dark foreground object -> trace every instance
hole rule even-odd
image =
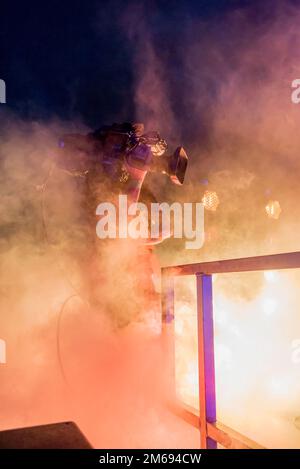
[[[91,449],[92,447],[75,423],[71,422],[61,422],[63,423],[58,423],[24,428],[4,431],[0,432],[0,449]]]

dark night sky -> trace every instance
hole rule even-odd
[[[190,158],[190,179],[193,183],[206,179],[208,173],[230,168],[241,168],[251,171],[255,170],[259,177],[259,197],[264,197],[264,191],[282,186],[281,167],[288,167],[285,156],[275,153],[278,163],[277,181],[264,170],[273,157],[273,146],[263,139],[265,147],[255,146],[255,131],[260,135],[255,117],[263,115],[262,110],[256,109],[257,99],[248,100],[243,107],[231,108],[231,101],[226,101],[220,115],[232,117],[234,125],[224,140],[222,135],[217,141],[214,134],[213,113],[221,110],[216,106],[220,82],[226,81],[225,71],[229,77],[238,70],[240,85],[251,88],[253,97],[257,88],[271,80],[277,65],[293,63],[293,52],[287,57],[272,51],[273,36],[267,36],[269,24],[276,23],[276,4],[300,3],[300,0],[211,0],[177,1],[149,0],[137,1],[106,0],[54,0],[50,2],[29,0],[21,2],[5,1],[0,4],[0,78],[5,80],[7,88],[7,104],[0,106],[0,132],[8,110],[24,119],[46,121],[57,118],[75,123],[82,122],[92,129],[106,123],[135,119],[136,73],[136,44],[129,37],[124,17],[137,6],[143,5],[143,25],[136,25],[140,35],[144,25],[148,32],[155,54],[164,65],[164,75],[167,79],[167,98],[171,105],[170,116],[176,115],[175,130],[171,127],[171,137],[161,127],[166,119],[158,106],[160,115],[159,130],[171,145],[180,144],[186,148]],[[254,41],[258,35],[271,44],[267,51],[271,53],[272,68],[265,59],[266,53],[254,54],[255,59],[249,66],[247,55],[258,43]],[[283,82],[279,81],[281,96],[286,94],[289,105],[290,78],[288,66]],[[249,118],[248,131],[239,133],[239,112]],[[239,73],[240,62],[248,64],[243,75]],[[242,9],[247,19],[241,22],[239,14]],[[280,38],[287,36],[283,22]],[[188,65],[183,61],[191,50],[190,59]],[[144,52],[139,43],[139,61]],[[288,36],[292,46],[296,48],[292,36]],[[268,116],[268,123],[272,123],[272,116]],[[234,19],[226,22],[226,16]]]
[[[93,126],[116,119],[131,119],[134,113],[133,100],[133,54],[132,47],[119,21],[130,2],[89,0],[66,0],[62,1],[52,0],[51,2],[31,1],[1,3],[1,37],[0,77],[6,81],[7,89],[7,107],[24,118],[35,119],[42,119],[55,116],[65,119],[79,117],[87,124]],[[180,48],[181,42],[180,30],[188,19],[197,17],[208,20],[238,6],[243,7],[254,2],[221,0],[175,1],[154,1],[144,1],[147,24],[157,44],[164,43],[164,53],[171,52],[176,66],[176,47]]]

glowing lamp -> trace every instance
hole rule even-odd
[[[214,191],[207,191],[209,190],[205,191],[203,196],[202,198],[202,202],[205,208],[206,209],[212,211],[216,211],[217,208],[220,202],[217,193]]]
[[[275,200],[270,200],[266,206],[265,209],[267,214],[269,218],[278,219],[280,215],[282,210],[279,202]]]
[[[264,276],[265,280],[269,283],[275,283],[277,278],[278,278],[278,272],[274,271],[264,271]]]

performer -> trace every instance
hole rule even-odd
[[[45,208],[44,224],[49,243],[58,245],[61,239],[65,239],[64,248],[72,261],[76,263],[82,276],[80,289],[93,307],[100,307],[104,310],[120,324],[137,315],[143,308],[143,302],[158,298],[153,285],[153,266],[157,266],[151,247],[157,243],[158,239],[139,242],[125,241],[99,240],[96,235],[96,209],[101,201],[112,202],[121,194],[128,195],[128,203],[140,201],[149,204],[156,201],[151,191],[143,186],[147,172],[162,173],[168,175],[172,182],[179,185],[183,184],[188,159],[183,147],[178,147],[172,155],[167,155],[167,144],[156,131],[145,133],[144,124],[130,123],[123,123],[102,127],[86,135],[70,134],[63,136],[59,142],[59,149],[55,158],[55,163],[43,188],[52,186],[52,194],[47,199],[52,206],[52,212],[56,212],[54,229],[49,229],[50,221]],[[111,288],[102,287],[110,281],[106,277],[106,271],[114,271],[115,281],[120,286],[116,290],[117,294],[112,295]],[[71,195],[64,198],[64,210],[59,210],[59,195],[67,185],[71,187],[70,191]],[[123,312],[119,305],[127,304],[128,294],[134,299],[131,313]],[[109,264],[114,261],[117,248],[119,261],[115,268]],[[64,213],[67,204],[69,213]],[[164,236],[162,232],[159,241],[163,240]],[[56,228],[63,225],[63,229]]]

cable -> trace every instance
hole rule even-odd
[[[64,277],[67,281],[74,292],[74,293],[66,298],[61,307],[58,313],[57,319],[56,338],[56,348],[58,361],[60,370],[65,383],[69,386],[64,367],[61,352],[61,342],[60,338],[61,328],[61,322],[63,315],[64,310],[67,304],[72,298],[77,297],[81,299],[83,303],[87,304],[88,308],[91,308],[88,300],[84,299],[79,291],[75,287],[69,278],[59,260],[57,258],[57,263]],[[42,185],[36,187],[41,193],[41,206],[42,224],[44,236],[44,240],[49,248],[52,249],[47,230],[45,212],[45,196],[48,183],[53,173],[54,165],[52,165],[45,181]]]
[[[48,182],[53,172],[53,165],[50,169],[48,176],[46,180],[39,189],[41,192],[41,207],[42,223],[44,235],[44,239],[49,248],[51,249],[53,248],[50,242],[47,230],[45,212],[45,196]],[[69,278],[62,265],[58,259],[57,258],[57,263],[63,275],[67,281],[74,292],[76,292],[78,296],[82,298],[83,299],[81,294],[73,284],[71,280]],[[88,303],[87,299],[85,301]]]
[[[60,370],[63,378],[66,384],[69,386],[62,360],[61,349],[60,333],[61,329],[61,322],[63,315],[64,310],[68,302],[73,298],[79,296],[76,294],[72,294],[64,301],[58,313],[57,321],[56,336],[56,348],[58,361]]]

